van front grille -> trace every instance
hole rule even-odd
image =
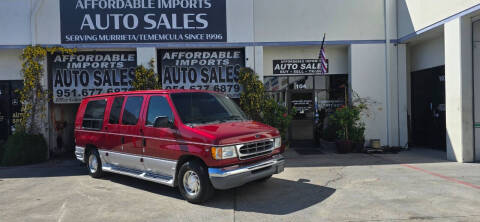
[[[268,140],[258,141],[256,142],[248,143],[241,145],[239,149],[238,150],[240,159],[247,159],[256,157],[268,154],[272,152],[274,146],[274,142],[272,138]]]

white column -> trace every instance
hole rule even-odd
[[[474,115],[475,129],[475,161],[480,163],[480,87],[475,87],[480,85],[480,19],[473,23],[473,33],[474,31],[473,38],[474,44],[473,51],[474,71],[473,69],[474,74],[474,99],[475,111]]]
[[[153,47],[147,47],[143,48],[137,48],[137,65],[143,65],[144,67],[149,68],[149,64],[152,59],[156,60],[155,61],[153,65],[154,70],[157,72],[157,61],[158,63],[157,56],[157,49]]]
[[[255,47],[245,47],[245,66],[254,70],[255,70]]]
[[[408,142],[408,118],[407,120],[408,112],[408,107],[407,84],[407,74],[408,76],[407,67],[407,53],[406,44],[398,44],[397,46],[398,54],[397,61],[398,89],[398,114],[399,142],[399,146],[405,146]]]
[[[263,58],[263,46],[256,46],[255,49],[255,70],[257,74],[258,75],[260,80],[263,82],[264,71]]]
[[[367,142],[371,139],[380,139],[383,146],[384,145],[388,145],[387,136],[387,132],[388,128],[387,123],[387,113],[386,106],[389,101],[386,97],[386,92],[387,88],[386,83],[386,67],[385,44],[355,44],[349,46],[349,67],[350,83],[351,89],[357,93],[361,98],[366,98],[375,103],[369,104],[369,116],[364,116],[362,120],[365,122],[366,126],[365,138]]]
[[[260,80],[263,81],[264,72],[263,67],[263,47],[261,46],[254,46],[250,47],[245,47],[245,63],[246,67],[248,67],[252,69],[256,72],[259,77]]]
[[[471,23],[470,19],[462,18],[457,18],[445,24],[445,73],[446,107],[447,148],[447,156],[448,160],[463,162],[473,162],[473,141],[473,98],[472,51],[472,38]]]

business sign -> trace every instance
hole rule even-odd
[[[341,100],[319,100],[317,104],[319,110],[325,109],[326,110],[334,110],[340,107],[345,105],[345,101]]]
[[[161,73],[162,87],[165,89],[192,89],[216,91],[224,93],[233,98],[239,98],[242,89],[238,82],[238,75],[240,68],[245,67],[245,54],[244,49],[200,49],[198,50],[162,50],[159,54],[159,58]]]
[[[54,103],[80,103],[83,97],[99,94],[126,91],[132,90],[132,81],[135,77],[135,69],[137,65],[135,52],[79,52],[72,55],[68,55],[56,54],[50,57],[51,71],[51,78],[53,89],[53,99]]]
[[[60,0],[61,29],[61,40],[63,44],[94,43],[143,43],[166,42],[227,42],[226,25],[226,0]]]
[[[321,72],[321,63],[319,59],[287,59],[285,60],[273,60],[273,74],[320,74]],[[327,73],[328,71],[328,59],[327,61]]]

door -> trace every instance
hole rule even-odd
[[[105,135],[105,139],[102,153],[107,151],[110,155],[103,155],[108,163],[114,163],[118,164],[118,159],[115,158],[119,155],[115,155],[115,153],[123,153],[122,138],[120,127],[120,121],[121,113],[125,99],[125,96],[119,96],[117,97],[110,97],[108,100],[109,111],[108,115],[108,119],[105,123],[103,130],[106,134]]]
[[[10,109],[10,86],[9,82],[5,81],[1,81],[3,82],[0,82],[0,104],[2,104],[0,107],[0,141],[6,141],[8,137],[10,134],[11,129],[10,128],[10,118],[11,114]]]
[[[446,134],[445,99],[445,73],[444,66],[434,68],[415,72],[412,73],[412,127],[411,144],[418,146],[424,146],[444,150],[446,150]]]
[[[175,159],[175,153],[178,146],[175,137],[176,130],[171,128],[154,126],[155,119],[159,117],[167,117],[170,122],[174,123],[174,116],[170,105],[166,96],[164,95],[153,95],[148,98],[148,105],[145,114],[144,134],[145,138],[144,164],[147,172],[166,176],[173,177],[175,173],[174,169],[175,169],[176,162],[171,159]]]
[[[291,122],[290,133],[290,138],[293,146],[312,146],[314,139],[314,117],[313,94],[314,96],[313,90],[297,90],[293,91],[289,91],[289,107],[292,112],[293,110],[293,118]]]
[[[116,140],[120,137],[120,145],[119,150],[116,142],[110,143],[115,147],[113,152],[109,155],[109,160],[113,165],[134,170],[144,171],[143,158],[143,136],[141,131],[140,122],[142,122],[140,116],[142,109],[144,100],[144,96],[127,96],[123,109],[119,125],[115,128],[111,128],[116,130],[109,134]]]
[[[125,96],[119,96],[117,97],[109,98],[109,103],[110,109],[108,121],[105,123],[104,130],[107,134],[106,135],[105,145],[103,148],[109,151],[119,152],[123,152],[122,149],[122,144],[121,140],[122,136],[120,134],[120,119],[121,113],[125,99]]]
[[[0,105],[0,123],[0,141],[5,141],[8,137],[10,135],[14,132],[14,127],[15,122],[19,120],[21,111],[21,106],[19,93],[15,91],[22,89],[23,85],[23,81],[14,80],[12,81],[0,81]]]

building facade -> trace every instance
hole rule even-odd
[[[132,71],[136,65],[148,66],[153,58],[153,67],[161,76],[163,88],[190,88],[223,91],[233,98],[238,97],[241,89],[235,76],[239,68],[244,66],[252,68],[263,82],[268,93],[278,101],[297,111],[289,133],[292,140],[310,140],[316,137],[315,128],[324,115],[354,97],[353,93],[345,94],[346,88],[369,100],[369,115],[363,119],[366,125],[366,139],[380,139],[382,145],[403,147],[409,145],[444,149],[449,160],[461,162],[480,161],[480,92],[476,86],[480,79],[480,49],[477,45],[480,40],[480,0],[299,0],[200,0],[192,1],[170,0],[4,0],[0,2],[0,98],[2,106],[0,120],[2,139],[12,132],[12,124],[20,110],[15,90],[22,85],[20,54],[27,45],[58,46],[79,49],[75,56],[52,55],[45,60],[46,74],[42,84],[53,92],[53,99],[48,106],[44,129],[51,150],[73,148],[73,122],[79,100],[86,95],[131,89]],[[328,61],[328,73],[318,74],[318,56],[325,33],[325,50]]]

